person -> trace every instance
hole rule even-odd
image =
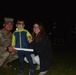
[[[8,63],[12,61],[17,59],[18,57],[16,54],[15,50],[14,49],[11,53],[9,50],[10,49],[8,49],[11,44],[12,40],[12,34],[11,30],[13,29],[13,20],[15,19],[6,17],[4,19],[3,27],[0,31],[0,67],[4,68],[6,68],[4,69],[9,68],[8,65]]]
[[[51,41],[46,33],[44,28],[42,24],[43,23],[41,23],[37,22],[39,23],[34,23],[33,28],[32,36],[32,40],[30,40],[31,49],[32,47],[34,50],[35,55],[38,55],[39,56],[38,60],[40,61],[40,71],[39,75],[43,75],[46,74],[49,69],[51,64],[52,54],[52,46]]]
[[[18,48],[30,48],[29,42],[29,38],[33,38],[32,37],[29,31],[25,29],[24,28],[25,25],[23,19],[22,21],[21,19],[17,21],[16,26],[17,27],[15,32],[14,30],[12,41],[12,46]],[[29,75],[34,75],[34,67],[33,62],[31,56],[31,52],[19,50],[18,52],[17,50],[18,58],[19,56],[20,67],[19,74],[17,75],[23,75],[24,71],[24,57],[26,57],[29,63],[30,68]]]

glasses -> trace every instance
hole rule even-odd
[[[24,23],[17,23],[17,25],[24,25]]]
[[[32,27],[35,28],[40,28],[38,27]]]

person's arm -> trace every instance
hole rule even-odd
[[[30,37],[32,40],[32,36],[30,32],[28,30],[27,33],[27,37]]]
[[[47,44],[47,38],[45,37],[43,37],[40,43],[38,43],[37,47],[38,53],[41,53],[45,52]]]
[[[7,48],[10,44],[11,40],[9,39],[10,40],[6,39],[5,40],[5,36],[4,38],[1,31],[0,32],[0,46],[3,47],[2,51],[5,52],[3,51],[7,51],[8,48]]]
[[[32,44],[32,47],[35,48],[36,52],[41,53],[41,54],[47,50],[49,44],[51,48],[51,43],[50,43],[50,39],[47,36],[45,36],[42,38],[41,42],[38,43],[36,43],[36,45],[35,45],[35,42],[30,43]],[[35,45],[35,46],[34,45]]]
[[[28,42],[31,43],[32,41],[31,37],[27,37]]]
[[[30,32],[28,30],[27,33],[27,39],[30,44],[32,41],[32,36]]]
[[[2,39],[2,34],[0,32],[0,45],[2,45],[2,40],[1,37]]]
[[[16,42],[15,37],[16,36],[12,35],[12,41],[11,46],[8,47],[9,52],[13,55],[15,55],[17,51],[12,47],[15,47],[15,40]]]
[[[14,34],[12,36],[12,41],[11,46],[14,46],[15,48],[15,42],[16,40]]]

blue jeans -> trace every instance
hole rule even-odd
[[[34,66],[33,63],[30,52],[24,51],[18,51],[18,55],[20,64],[20,70],[24,70],[24,57],[26,57],[29,63],[28,63],[30,67],[31,70],[34,70]]]

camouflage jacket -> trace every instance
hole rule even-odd
[[[4,29],[1,29],[0,32],[0,53],[4,47],[7,47],[11,45],[12,39],[12,33],[11,33],[7,35],[4,33]]]

